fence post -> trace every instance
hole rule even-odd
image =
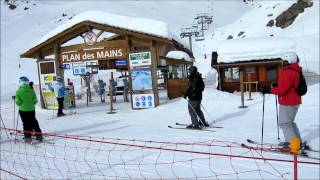
[[[249,98],[246,100],[253,100],[251,96],[252,89],[251,86],[252,85],[251,82],[251,73],[248,73],[248,84],[249,88],[248,86],[249,92]]]
[[[298,155],[300,148],[300,139],[295,137],[291,139],[290,146],[290,150],[292,154],[293,152],[294,158],[294,180],[297,180],[298,178]]]
[[[244,89],[243,85],[244,87],[243,78],[243,70],[240,69],[240,84],[241,98],[241,106],[238,107],[241,108],[246,108],[248,107],[244,105]]]

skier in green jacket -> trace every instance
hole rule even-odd
[[[19,108],[19,112],[21,119],[23,123],[24,134],[24,138],[25,142],[30,143],[31,143],[31,132],[36,132],[36,139],[39,141],[43,141],[43,137],[41,133],[42,133],[37,120],[35,116],[35,105],[37,102],[37,98],[35,93],[33,89],[30,87],[28,78],[24,76],[23,76],[19,78],[19,82],[20,86],[18,90],[16,92],[15,100],[16,104]]]

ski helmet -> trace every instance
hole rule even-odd
[[[288,61],[289,65],[290,64],[298,62],[298,58],[296,54],[297,53],[291,52],[287,52],[289,53],[284,54],[282,57],[283,60]]]
[[[19,78],[19,83],[22,84],[29,84],[29,79],[25,76],[23,76]]]

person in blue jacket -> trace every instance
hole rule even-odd
[[[65,116],[66,114],[63,113],[64,96],[65,96],[66,89],[62,81],[61,77],[57,76],[56,79],[54,86],[54,89],[53,90],[57,99],[58,103],[58,110],[57,117]]]

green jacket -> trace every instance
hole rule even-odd
[[[35,93],[33,89],[28,85],[21,85],[17,91],[16,92],[15,103],[16,101],[17,106],[19,106],[19,110],[22,111],[31,111],[35,110],[35,105],[37,102],[37,98]]]

